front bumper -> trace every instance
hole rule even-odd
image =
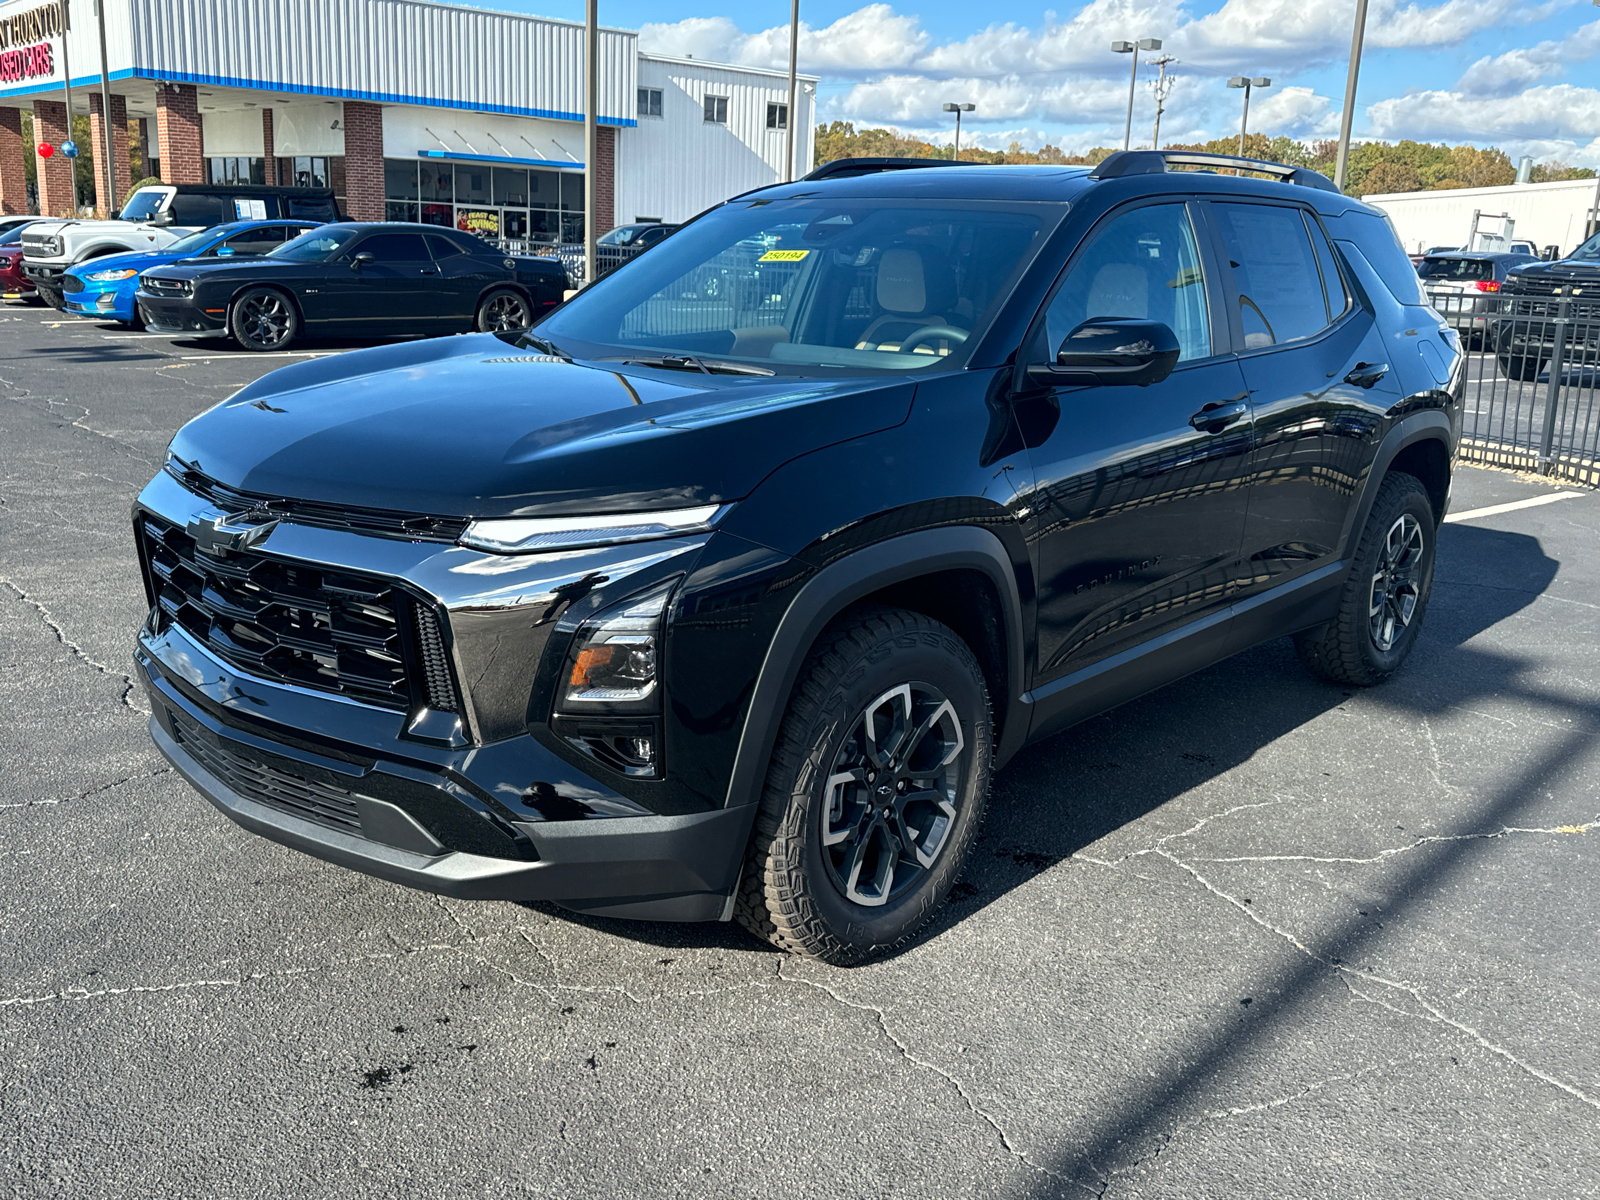
[[[142,313],[148,331],[170,335],[199,338],[228,336],[226,313],[208,314],[188,297],[157,296],[140,287],[134,297]]]
[[[133,290],[116,283],[104,284],[89,283],[77,292],[64,294],[62,309],[71,314],[95,319],[131,322],[135,317]]]
[[[218,809],[245,828],[315,856],[409,886],[461,898],[551,901],[581,912],[658,920],[724,919],[753,819],[753,805],[727,809],[711,801],[659,812],[614,790],[603,770],[585,771],[541,742],[527,724],[530,687],[549,626],[529,623],[575,569],[581,578],[602,561],[623,578],[642,561],[636,546],[550,561],[485,556],[458,546],[374,537],[284,522],[259,544],[264,555],[381,575],[440,601],[450,613],[449,642],[465,708],[456,735],[422,734],[408,713],[251,674],[220,658],[180,623],[151,620],[142,628],[135,651],[135,670],[151,701],[151,734],[164,756]],[[212,514],[206,502],[163,473],[142,492],[138,507],[178,524]],[[657,543],[655,568],[704,543],[690,538],[686,544]]]

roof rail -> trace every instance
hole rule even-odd
[[[821,165],[803,177],[803,181],[816,181],[826,179],[846,178],[888,171],[937,167],[984,165],[968,161],[933,158],[889,157],[860,157],[834,160]]]
[[[1133,175],[1166,173],[1170,166],[1227,167],[1272,176],[1284,182],[1340,193],[1333,181],[1315,171],[1286,164],[1237,156],[1175,150],[1152,151],[1139,150],[1113,153],[1091,171],[1090,177],[1101,180]]]

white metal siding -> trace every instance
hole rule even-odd
[[[1374,195],[1363,198],[1389,215],[1405,248],[1412,253],[1440,245],[1463,246],[1470,232],[1473,212],[1510,214],[1515,223],[1514,238],[1532,240],[1541,250],[1547,245],[1559,245],[1562,253],[1571,252],[1584,238],[1588,209],[1596,203],[1597,181],[1575,180],[1540,184]],[[1482,221],[1484,232],[1499,233],[1501,221]]]
[[[133,6],[133,65],[140,74],[227,86],[281,88],[349,98],[581,119],[584,106],[582,26],[521,16],[407,0],[130,0]],[[628,31],[600,30],[601,117],[630,123],[634,117],[636,35]]]
[[[639,118],[637,128],[618,131],[615,213],[619,225],[642,215],[680,222],[740,192],[781,181],[786,134],[766,127],[767,103],[787,103],[787,80],[785,75],[639,55],[637,87],[661,88],[664,96],[662,118]],[[796,178],[811,170],[813,96],[807,96],[802,85],[796,103]],[[705,123],[702,101],[708,95],[728,97],[728,124]]]

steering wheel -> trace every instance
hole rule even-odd
[[[949,325],[940,324],[924,326],[916,331],[902,341],[898,353],[911,353],[919,346],[936,339],[949,340],[958,345],[965,342],[969,336],[968,332]]]

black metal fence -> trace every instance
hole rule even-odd
[[[1431,293],[1434,306],[1459,333],[1468,356],[1461,455],[1465,459],[1600,487],[1600,285],[1590,299],[1581,287],[1522,284],[1514,293],[1470,290],[1454,294]]]

